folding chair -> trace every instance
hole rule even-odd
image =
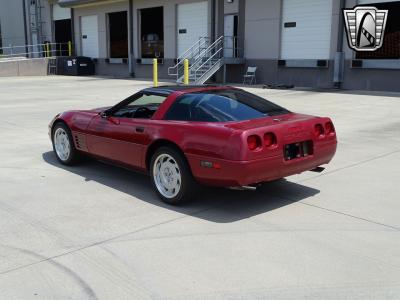
[[[248,67],[246,72],[243,76],[243,84],[256,84],[256,73],[257,67]]]

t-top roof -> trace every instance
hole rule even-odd
[[[200,91],[204,89],[205,91],[215,89],[221,89],[230,88],[232,87],[213,85],[164,85],[166,86],[153,87],[144,89],[144,91],[152,92],[156,92],[171,93],[178,91],[193,90],[200,90]]]

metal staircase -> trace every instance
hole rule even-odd
[[[227,52],[231,53],[231,59],[233,56],[237,57],[238,53],[236,46],[236,37],[227,37],[221,36],[212,43],[208,37],[202,37],[191,47],[178,57],[176,65],[168,69],[168,75],[176,77],[176,82],[179,84],[183,83],[184,71],[184,60],[188,58],[189,64],[189,84],[197,85],[198,84],[203,84],[215,74],[226,62],[224,55]]]

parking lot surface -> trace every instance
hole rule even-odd
[[[352,92],[323,92],[291,90],[248,89],[294,111],[332,117],[336,126],[339,142],[336,157],[322,174],[308,172],[267,184],[255,192],[205,188],[197,200],[178,208],[160,203],[146,176],[95,161],[88,161],[76,167],[64,167],[56,161],[47,132],[47,124],[59,111],[109,106],[152,83],[143,81],[71,77],[0,78],[0,299],[315,299],[400,299],[400,94],[371,94]]]

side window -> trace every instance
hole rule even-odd
[[[196,95],[187,94],[176,101],[171,107],[168,111],[165,118],[166,120],[187,121],[192,120],[191,109],[191,107],[195,101]]]
[[[141,94],[130,101],[124,102],[122,104],[115,112],[114,110],[113,116],[117,117],[134,118],[151,118],[158,108],[165,100],[167,96],[152,94]]]
[[[128,106],[132,107],[133,106],[138,106],[155,105],[159,105],[164,102],[164,100],[167,98],[164,96],[157,95],[151,94],[143,94],[142,96],[128,104]]]

